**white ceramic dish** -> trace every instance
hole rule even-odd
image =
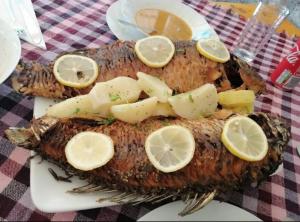
[[[230,204],[223,202],[219,202],[213,200],[206,206],[200,210],[190,215],[184,217],[178,216],[178,212],[179,212],[183,209],[184,205],[183,201],[178,201],[172,202],[157,208],[140,218],[138,221],[262,221],[254,215],[240,208]]]
[[[4,21],[0,19],[0,72],[0,84],[2,83],[8,78],[15,68],[20,58],[21,54],[21,44],[16,32]]]
[[[188,6],[182,3],[178,0],[120,0],[112,4],[107,11],[106,15],[106,19],[109,27],[118,39],[125,40],[137,40],[146,36],[144,33],[132,26],[123,24],[118,21],[120,19],[128,22],[132,24],[135,24],[134,14],[141,9],[148,8],[152,8],[161,9],[177,15],[187,22],[192,29],[193,35],[193,39],[196,40],[203,38],[219,38],[217,34],[213,28],[209,25],[203,16]]]

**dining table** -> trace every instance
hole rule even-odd
[[[242,191],[234,191],[228,202],[245,210],[255,215],[262,220],[267,221],[300,221],[300,156],[297,152],[300,148],[300,84],[291,91],[287,91],[274,87],[269,78],[270,74],[284,56],[286,56],[293,47],[299,36],[289,34],[282,29],[276,32],[250,65],[262,77],[266,84],[266,92],[257,97],[255,104],[255,111],[277,114],[285,119],[291,130],[291,138],[284,152],[282,167],[273,175],[269,177],[256,188],[248,188]],[[24,127],[28,125],[33,117],[34,98],[22,95],[13,90],[9,77],[0,87],[0,221],[132,221],[137,220],[162,204],[142,204],[136,205],[124,204],[77,211],[45,213],[40,210],[33,204],[30,187],[30,151],[11,144],[3,132],[10,127]],[[45,64],[55,59],[58,54],[68,51],[85,48],[96,48],[100,46],[117,40],[116,36],[110,30],[106,21],[106,11],[115,0],[32,0],[33,6],[47,46],[47,50],[40,49],[26,42],[22,42],[22,53],[21,58],[23,62],[36,62]],[[184,0],[183,3],[189,6],[204,16],[207,21],[215,30],[228,49],[232,50],[233,46],[246,23],[247,19],[230,8],[204,0]]]

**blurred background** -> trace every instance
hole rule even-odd
[[[300,0],[287,0],[288,4],[288,6],[291,12],[288,18],[289,20],[299,28],[300,28]],[[232,2],[249,3],[253,3],[255,4],[259,2],[258,0],[216,0],[216,2]]]

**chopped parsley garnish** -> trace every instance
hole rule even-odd
[[[109,117],[100,121],[98,121],[99,124],[104,125],[110,125],[117,120],[113,117]]]
[[[194,102],[193,98],[191,94],[189,94],[188,99],[189,97],[189,101],[193,103]]]
[[[112,102],[117,101],[115,100],[121,99],[120,95],[116,93],[117,94],[109,93],[109,97]]]
[[[161,121],[161,124],[164,126],[168,126],[170,124],[169,120],[165,119]]]
[[[79,107],[78,109],[77,107],[73,113],[74,114],[78,114],[80,111]]]

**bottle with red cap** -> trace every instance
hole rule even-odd
[[[298,39],[295,46],[290,52],[278,65],[271,75],[271,80],[275,86],[276,86],[285,90],[291,90],[297,86],[299,84],[300,80],[300,39]]]

